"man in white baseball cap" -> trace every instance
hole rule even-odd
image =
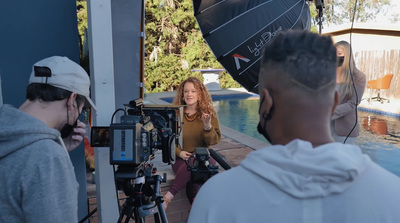
[[[86,132],[84,123],[79,121],[79,116],[83,112],[86,100],[95,110],[95,106],[90,97],[90,80],[88,75],[82,67],[66,57],[54,56],[42,60],[34,64],[27,89],[26,100],[18,109],[8,105],[0,106],[0,180],[3,184],[0,188],[0,210],[4,210],[0,217],[0,222],[78,222],[77,216],[78,198],[78,185],[68,152],[74,149],[81,143]]]
[[[88,75],[84,69],[79,65],[65,57],[54,56],[42,60],[34,64],[32,73],[29,80],[29,84],[34,83],[48,84],[58,88],[74,92],[85,97],[86,99],[95,110],[96,108],[89,95],[90,85],[90,80]]]

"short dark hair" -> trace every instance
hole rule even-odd
[[[289,31],[284,31],[276,35],[272,41],[265,47],[261,64],[261,68],[275,69],[275,68],[285,73],[301,84],[312,90],[317,90],[336,79],[336,63],[337,65],[336,49],[330,36],[322,36],[308,31],[293,30]]]
[[[39,100],[48,102],[61,100],[69,98],[72,93],[70,91],[55,87],[51,85],[47,84],[32,83],[28,85],[26,92],[26,99],[31,101],[35,100]],[[85,102],[85,97],[81,95],[78,94],[76,100],[78,106],[80,106],[80,104]]]

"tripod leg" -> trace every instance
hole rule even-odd
[[[154,190],[156,199],[155,200],[158,211],[158,213],[154,216],[155,220],[156,223],[160,223],[160,219],[162,223],[168,223],[164,207],[163,206],[161,201],[160,203],[160,198],[161,200],[163,196],[157,192],[161,191],[160,190],[160,184],[162,181],[162,180],[161,176],[158,175],[154,175],[156,176],[153,176],[154,184]],[[166,175],[164,172],[164,178],[162,179],[166,179]],[[157,220],[156,218],[157,216]]]
[[[124,204],[118,219],[117,223],[122,223],[122,221],[124,217],[125,211],[126,213],[126,208],[125,204]],[[128,219],[128,216],[127,217]]]
[[[120,223],[122,223],[125,215],[125,223],[128,223],[131,218],[135,208],[134,209],[133,198],[130,197],[126,199],[125,203],[124,203],[122,208],[121,211],[119,218],[117,222]]]
[[[142,217],[139,212],[139,208],[135,207],[134,212],[134,217],[135,223],[144,223],[145,221],[145,217]]]
[[[123,218],[123,216],[124,215],[120,214],[119,218],[117,222],[117,223],[121,223]]]
[[[129,223],[130,219],[130,216],[126,216],[125,223]]]
[[[158,211],[157,215],[158,219],[159,220],[155,222],[160,223],[160,220],[163,223],[167,223],[168,221],[166,215],[165,210],[161,202],[158,202],[157,205]]]
[[[155,214],[154,215],[154,222],[157,223],[161,223],[159,214],[157,213]]]

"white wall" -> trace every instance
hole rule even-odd
[[[379,24],[364,24],[354,24],[353,29],[350,36],[351,24],[346,24],[330,28],[323,31],[323,35],[332,35],[334,42],[344,40],[350,43],[351,41],[352,47],[354,52],[364,51],[385,50],[400,49],[400,25],[386,24],[387,25]]]

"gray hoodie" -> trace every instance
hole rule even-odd
[[[2,105],[0,111],[0,222],[43,222],[78,222],[77,215],[78,184],[76,180],[73,167],[69,156],[65,148],[61,146],[59,142],[60,134],[57,130],[50,128],[43,122],[9,105]]]

